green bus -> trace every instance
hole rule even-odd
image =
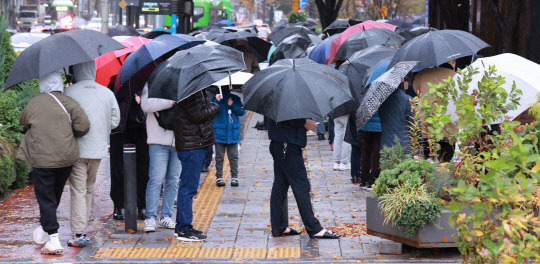
[[[193,28],[201,26],[211,25],[223,20],[231,20],[233,12],[234,12],[230,0],[216,0],[212,1],[200,0],[193,0],[194,5]],[[164,26],[171,27],[171,16],[165,16]]]

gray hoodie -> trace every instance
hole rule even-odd
[[[106,157],[108,152],[108,138],[111,130],[118,126],[120,119],[120,111],[115,96],[111,90],[95,82],[95,62],[91,61],[74,65],[73,69],[75,84],[65,88],[64,93],[78,102],[88,116],[90,123],[90,130],[86,136],[77,139],[79,147],[80,159],[101,159]]]

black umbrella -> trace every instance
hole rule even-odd
[[[293,23],[282,23],[277,25],[272,28],[272,32],[276,32],[285,28],[297,26]]]
[[[382,62],[391,59],[397,51],[397,49],[380,45],[376,45],[355,53],[349,58],[339,67],[339,71],[345,74],[348,78],[351,91],[354,99],[359,102],[361,101],[361,95],[364,90],[366,83],[376,67]]]
[[[386,72],[374,81],[371,84],[365,95],[362,99],[359,107],[356,113],[357,117],[357,128],[363,128],[364,126],[378,110],[381,105],[398,87],[405,77],[414,67],[419,62],[415,61],[407,61],[405,62],[400,62]]]
[[[109,31],[108,36],[112,37],[115,36],[140,36],[139,32],[134,28],[130,26],[120,25],[109,26]]]
[[[278,45],[277,45],[275,50],[271,56],[269,61],[270,65],[271,65],[279,60],[284,59],[292,59],[299,58],[307,56],[306,52],[311,43],[311,41],[308,35],[302,33],[298,33],[290,36],[285,39]]]
[[[358,24],[362,22],[361,20],[349,19],[338,19],[331,23],[323,32],[325,34],[332,35],[340,33],[344,31],[349,27]]]
[[[418,27],[407,30],[399,32],[400,35],[406,39],[406,43],[407,42],[414,38],[418,36],[426,33],[431,31],[435,31],[437,30],[436,28],[428,27]]]
[[[158,31],[152,31],[147,33],[141,36],[148,39],[154,39],[162,35],[168,34],[172,34],[171,33],[166,31],[161,31],[162,30]]]
[[[394,25],[398,27],[402,30],[408,30],[412,28],[412,25],[403,21],[394,19],[395,20],[391,20],[387,22],[385,22],[385,23]]]
[[[303,26],[300,26],[297,25],[289,27],[274,32],[267,37],[275,44],[273,45],[278,45],[286,38],[294,34],[299,33],[304,33],[308,35],[310,34],[312,35],[316,35],[313,31]]]
[[[346,76],[334,69],[326,65],[316,63],[306,58],[292,59],[280,60],[268,68],[254,75],[244,86],[245,109],[262,114],[277,122],[294,119],[318,117],[324,116],[337,107],[351,100],[351,96]]]
[[[167,60],[160,64],[154,71],[148,80],[149,86],[149,97],[154,98],[161,98],[180,101],[220,80],[224,79],[231,74],[245,69],[243,58],[241,52],[229,47],[221,45],[210,46],[200,45],[189,49],[180,51]]]
[[[378,45],[383,45],[400,47],[405,39],[397,33],[390,30],[378,28],[374,28],[361,31],[350,36],[343,43],[338,50],[334,59],[335,60],[345,60],[351,56],[356,52],[364,49],[371,46]]]
[[[254,51],[257,56],[258,62],[267,61],[268,53],[272,45],[272,44],[258,37],[254,34],[246,31],[241,31],[237,32],[231,32],[225,33],[212,41],[228,46],[235,47],[238,41],[242,41],[242,40],[247,42],[247,47]]]
[[[231,32],[226,29],[222,28],[219,28],[215,29],[210,29],[209,31],[201,33],[200,37],[201,37],[206,40],[210,40],[212,41],[218,38],[224,34],[229,32]]]
[[[5,85],[5,89],[24,81],[44,76],[52,72],[60,70],[66,67],[80,63],[91,61],[100,56],[111,51],[126,48],[124,46],[110,37],[102,33],[91,30],[75,30],[52,35],[37,42],[27,48],[18,56],[13,65],[10,73]]]
[[[477,37],[467,32],[458,30],[440,30],[438,31],[432,31],[417,37],[404,44],[402,48],[397,52],[389,66],[390,67],[401,61],[419,61],[415,68],[416,69],[435,67],[454,59],[474,55],[480,50],[490,46]]]

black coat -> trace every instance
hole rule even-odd
[[[268,118],[268,136],[271,141],[280,142],[285,142],[297,145],[303,148],[306,147],[307,139],[305,126],[306,120],[304,119],[297,119],[280,122],[278,123]]]
[[[214,145],[214,136],[212,120],[219,114],[220,109],[218,105],[205,100],[201,92],[197,92],[186,99],[176,104],[174,108],[175,110],[175,122],[174,126],[175,146],[177,151],[182,151],[199,149]]]
[[[349,115],[349,119],[348,121],[344,138],[344,141],[352,145],[353,146],[359,147],[360,145],[360,138],[356,123],[356,111],[354,111]]]

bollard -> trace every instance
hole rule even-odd
[[[124,205],[125,213],[124,211],[125,229],[126,232],[133,233],[137,231],[137,187],[136,155],[136,149],[134,144],[126,144],[123,146],[124,160]]]

